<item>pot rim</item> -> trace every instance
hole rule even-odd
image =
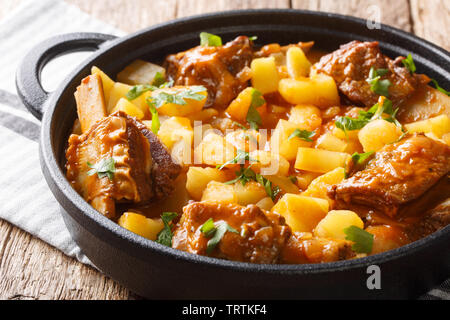
[[[395,261],[431,247],[436,243],[450,240],[450,225],[424,238],[396,249],[379,254],[362,258],[328,263],[287,265],[283,264],[256,264],[225,260],[197,255],[167,247],[137,235],[121,227],[95,210],[73,189],[59,165],[52,143],[52,128],[54,124],[54,113],[60,98],[76,76],[81,73],[84,68],[106,52],[131,40],[146,33],[157,32],[169,26],[208,19],[209,20],[224,17],[240,16],[244,14],[258,15],[271,14],[299,14],[316,16],[321,19],[337,19],[365,25],[366,20],[354,17],[337,14],[304,10],[286,9],[251,9],[247,10],[235,10],[197,15],[174,20],[143,29],[112,41],[93,53],[67,76],[50,96],[47,101],[41,129],[40,144],[41,167],[45,172],[46,183],[56,185],[57,191],[51,190],[63,197],[68,201],[58,201],[63,208],[78,222],[100,239],[112,241],[115,246],[123,250],[130,249],[129,253],[140,259],[146,260],[145,251],[157,253],[172,259],[176,262],[183,262],[235,271],[254,272],[272,274],[312,274],[337,272],[383,264],[390,261]],[[445,58],[450,61],[450,53],[443,49],[425,40],[401,30],[382,24],[382,29],[386,32],[420,44],[428,50]],[[106,232],[103,237],[96,234],[100,229]]]

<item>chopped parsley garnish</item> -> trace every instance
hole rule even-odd
[[[370,70],[369,77],[366,81],[371,85],[371,90],[375,93],[382,96],[389,97],[389,87],[393,84],[387,79],[381,80],[381,77],[387,74],[390,71],[387,69],[375,69],[373,66]]]
[[[270,198],[274,201],[276,197],[281,191],[281,189],[277,186],[273,187],[272,182],[266,178],[259,174],[256,174],[256,180],[264,187],[267,194]]]
[[[152,117],[152,121],[151,126],[152,131],[155,135],[158,134],[160,127],[160,122],[158,112],[154,105],[150,102],[147,99],[147,103],[149,106]]]
[[[233,124],[241,128],[241,129],[248,130],[248,128],[236,121],[233,121]]]
[[[389,122],[395,123],[397,126],[402,127],[402,126],[395,117],[399,109],[397,107],[394,111],[392,101],[386,98],[383,98],[383,106],[378,103],[376,104],[367,111],[359,111],[359,115],[358,118],[351,118],[347,116],[343,117],[339,117],[335,122],[336,127],[344,131],[346,135],[348,131],[360,130],[361,129],[370,122],[377,119],[382,119]],[[388,116],[386,119],[381,116],[386,113]]]
[[[410,72],[411,74],[416,72],[417,69],[415,63],[413,59],[412,54],[408,54],[407,58],[405,58],[402,62],[406,69],[407,68]]]
[[[245,186],[249,181],[256,181],[256,174],[251,168],[251,166],[246,168],[242,166],[239,171],[235,172],[237,177],[231,181],[225,182],[225,184],[230,185],[235,183],[240,182]]]
[[[250,39],[248,40],[255,41],[259,38],[256,36],[252,36],[248,38]]]
[[[164,228],[159,233],[156,242],[169,247],[172,247],[172,239],[173,235],[170,223],[173,220],[178,216],[177,213],[173,212],[164,212],[161,216],[161,218],[164,224]]]
[[[450,92],[448,91],[447,91],[441,87],[440,87],[438,83],[435,79],[431,79],[431,81],[435,86],[437,90],[449,96],[450,96]]]
[[[288,141],[296,137],[308,142],[312,142],[314,140],[310,139],[313,138],[316,134],[316,132],[312,131],[305,130],[295,129],[295,131],[289,136]]]
[[[222,41],[221,37],[218,36],[210,33],[205,32],[201,32],[200,35],[200,45],[203,46],[212,46],[216,47],[218,46],[222,46]]]
[[[263,124],[262,123],[262,120],[260,115],[256,108],[258,108],[265,104],[266,102],[263,97],[261,92],[255,89],[254,89],[252,93],[252,97],[250,107],[249,107],[246,119],[252,129],[257,130],[259,129],[259,125]]]
[[[86,173],[90,176],[97,174],[100,179],[106,177],[107,177],[111,180],[115,179],[114,178],[114,174],[116,170],[115,166],[115,162],[114,158],[108,158],[102,160],[95,164],[91,164],[90,162],[87,162],[87,165],[92,169]]]
[[[202,225],[200,229],[202,233],[203,233],[205,237],[210,239],[207,244],[207,248],[206,251],[208,255],[211,254],[214,249],[222,239],[226,232],[230,232],[238,234],[240,233],[237,230],[228,225],[225,221],[220,221],[216,223],[211,218]]]
[[[251,161],[258,162],[258,161],[251,159],[249,153],[245,151],[239,149],[238,148],[236,157],[228,161],[222,165],[218,165],[217,167],[220,171],[221,170],[225,167],[230,164],[244,164],[246,160],[247,161]]]
[[[375,152],[371,151],[372,152],[362,153],[354,153],[352,156],[352,160],[355,165],[364,165],[365,163]]]
[[[172,92],[161,91],[157,93],[157,94],[153,96],[148,98],[154,105],[157,109],[164,105],[169,103],[173,104],[182,105],[186,105],[187,103],[184,99],[190,99],[200,101],[206,98],[201,92],[205,92],[207,89],[202,86],[194,86],[184,89],[178,89]]]
[[[173,86],[173,81],[167,82],[166,82],[161,73],[157,72],[157,76],[155,76],[155,79],[152,85],[145,84],[143,85],[138,85],[134,86],[127,92],[126,97],[129,101],[135,100],[136,99],[143,94],[148,91],[154,91],[163,88],[165,88]],[[161,79],[157,79],[158,75],[158,73],[163,80],[161,84]]]
[[[162,74],[163,73],[157,72],[155,75],[152,85],[158,87],[162,86],[166,83],[166,79],[165,78]]]
[[[373,245],[374,236],[370,233],[358,227],[354,226],[349,227],[344,229],[344,233],[346,234],[346,240],[354,242],[354,243],[351,249],[357,253],[367,253],[367,254],[371,253]]]

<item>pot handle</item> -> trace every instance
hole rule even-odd
[[[37,119],[41,120],[43,115],[43,105],[48,98],[50,93],[43,89],[41,82],[41,73],[45,65],[50,61],[58,56],[74,52],[99,49],[100,45],[108,41],[116,39],[116,36],[98,33],[72,33],[55,36],[42,42],[37,45],[25,56],[18,69],[16,75],[16,87],[19,96],[26,107]]]

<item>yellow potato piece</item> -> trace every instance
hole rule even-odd
[[[230,104],[226,111],[233,119],[243,122],[245,122],[252,100],[252,98],[255,88],[248,87],[239,93],[238,97],[235,98]]]
[[[257,150],[249,153],[249,155],[251,160],[252,168],[255,172],[261,173],[263,175],[274,175],[287,176],[289,171],[290,164],[284,157],[274,153],[260,150]]]
[[[306,56],[301,48],[294,46],[289,48],[286,54],[286,64],[288,73],[291,78],[296,79],[308,76],[310,71],[311,65]]]
[[[340,99],[335,81],[334,79],[326,75],[318,74],[311,78],[289,79],[281,79],[279,82],[279,91],[283,98],[290,103],[297,105],[311,104],[320,108],[326,108],[338,105],[340,104]]]
[[[387,144],[393,143],[398,140],[402,133],[401,129],[393,123],[383,120],[379,119],[368,123],[365,127],[361,129],[358,135],[360,143],[363,146],[364,152],[376,152],[383,148]]]
[[[105,99],[106,106],[108,106],[109,100],[110,92],[115,83],[112,79],[96,66],[93,66],[91,70],[92,75],[93,74],[97,74],[101,77]]]
[[[119,218],[118,223],[120,226],[128,230],[148,239],[152,240],[156,240],[158,233],[165,227],[161,219],[150,219],[140,214],[130,212],[126,212]]]
[[[190,146],[192,146],[194,132],[189,119],[184,117],[171,117],[162,123],[158,132],[158,136],[170,151],[175,143],[181,140]]]
[[[286,219],[286,223],[291,227],[294,232],[312,232],[316,226],[326,215],[329,209],[329,202],[323,199],[291,194],[285,194],[271,210],[273,212],[281,215]]]
[[[320,136],[316,142],[316,148],[331,151],[341,152],[345,152],[347,148],[348,144],[345,140],[340,139],[333,135],[329,133],[325,133],[321,137]]]
[[[245,184],[245,186],[239,181],[234,184],[234,191],[236,195],[238,204],[244,206],[251,204],[255,204],[267,196],[265,189],[260,183],[254,181],[250,181]]]
[[[268,57],[266,58],[258,58],[253,60],[251,64],[252,76],[252,86],[263,94],[274,92],[278,90],[279,77],[277,68],[274,57]]]
[[[295,124],[299,129],[304,130],[313,131],[321,126],[322,122],[321,113],[320,109],[312,105],[297,105],[291,109],[289,117],[289,122]]]
[[[238,199],[234,189],[234,185],[228,185],[215,181],[210,181],[207,186],[203,193],[201,201],[212,201],[224,203],[237,203]]]
[[[194,164],[204,164],[214,166],[222,165],[235,158],[236,154],[236,150],[233,145],[229,143],[221,136],[212,132],[207,134],[199,145],[195,148],[194,153]],[[237,165],[227,165],[232,167]]]
[[[232,179],[232,177],[227,170],[221,170],[214,168],[190,167],[187,173],[187,177],[186,188],[190,196],[195,200],[201,200],[203,193],[207,186],[209,182],[213,181],[222,182],[226,182]]]
[[[330,211],[324,219],[320,221],[314,231],[314,235],[320,238],[329,238],[336,239],[345,240],[346,236],[344,229],[345,229],[351,226],[355,226],[364,229],[364,224],[360,217],[354,212],[346,210],[336,210],[334,211]]]
[[[341,182],[345,179],[345,168],[337,168],[332,171],[320,176],[312,181],[309,185],[307,190],[301,194],[307,196],[325,199],[329,201],[331,207],[332,201],[328,196],[328,191],[330,187],[337,184]]]
[[[294,131],[299,128],[299,126],[291,122],[281,119],[278,123],[271,137],[270,143],[271,147],[271,151],[279,154],[287,160],[292,161],[296,158],[299,147],[311,147],[313,143],[304,140],[298,137],[289,138]]]
[[[306,148],[299,148],[295,164],[295,168],[299,170],[309,171],[313,172],[322,173],[326,173],[340,167],[344,168],[347,162],[351,158],[349,154],[337,152],[318,149]]]
[[[158,108],[158,113],[162,115],[171,116],[185,116],[189,115],[194,114],[201,111],[206,103],[207,97],[207,90],[198,93],[204,96],[204,98],[198,101],[194,99],[183,99],[186,103],[185,105],[181,105],[173,103],[166,103]],[[193,89],[189,86],[174,86],[176,87],[159,89],[151,92],[151,98],[155,97],[161,93],[166,93],[172,95]]]
[[[267,197],[262,199],[255,205],[262,209],[268,211],[269,211],[273,208],[274,204],[274,203],[270,197]]]
[[[411,123],[405,125],[406,130],[411,133],[433,133],[436,137],[441,138],[445,134],[450,133],[450,118],[446,115],[441,115],[436,117],[425,120],[415,122]]]
[[[121,98],[116,105],[116,107],[110,113],[114,113],[118,111],[122,111],[131,116],[136,118],[140,120],[144,118],[144,112],[142,112],[142,110],[126,99],[125,98]]]

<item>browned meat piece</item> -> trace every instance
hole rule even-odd
[[[411,240],[415,241],[422,238],[427,236],[445,227],[450,224],[450,197],[448,199],[426,213],[417,223],[410,225],[406,228],[406,232]]]
[[[238,234],[227,231],[210,256],[236,261],[256,263],[277,263],[282,249],[291,233],[290,229],[285,223],[281,216],[265,212],[255,205],[244,207],[237,205],[212,202],[194,202],[184,207],[182,217],[174,232],[173,243],[174,248],[201,255],[207,255],[206,250],[209,239],[201,232],[200,227],[211,218],[216,222],[225,221],[228,225],[237,230]]]
[[[105,102],[102,82],[100,76],[96,74],[94,74],[83,79],[75,94],[75,98],[77,103],[78,118],[80,121],[82,133],[86,133],[93,124],[107,115]]]
[[[312,237],[311,235],[299,233],[294,233],[290,238],[285,247],[283,248],[281,262],[289,264],[323,263],[344,260],[353,258],[356,255],[352,249],[352,242],[345,240],[340,240],[316,238]]]
[[[206,107],[212,106],[220,108],[225,108],[247,85],[249,79],[247,71],[253,57],[253,53],[251,41],[246,36],[241,36],[221,47],[199,46],[184,52],[168,56],[166,59],[165,65],[169,78],[175,82],[175,85],[204,85],[208,90],[208,99],[206,103]]]
[[[365,169],[356,173],[352,177],[333,187],[330,191],[330,197],[336,200],[336,208],[347,208],[359,205],[368,208],[373,208],[391,217],[396,216],[400,207],[420,197],[445,175],[450,171],[450,147],[444,144],[421,135],[415,135],[397,143],[386,146],[376,154],[375,158],[369,162]]]
[[[169,159],[170,156],[156,137],[133,118],[121,112],[116,113],[97,122],[85,133],[81,135],[72,135],[69,139],[69,146],[66,152],[66,162],[67,177],[75,189],[97,210],[109,218],[115,218],[115,202],[127,202],[142,203],[166,195],[173,183],[172,179],[179,173],[180,168]],[[91,169],[87,163],[95,164],[112,157],[115,162],[115,172],[111,181],[108,177],[99,178],[97,174],[89,176],[88,173]],[[168,163],[162,164],[163,161]]]
[[[371,85],[366,81],[369,77],[371,67],[378,69],[388,69],[389,73],[381,78],[390,80],[392,84],[389,88],[389,98],[393,101],[394,105],[398,105],[410,97],[417,88],[424,84],[428,83],[429,79],[425,76],[416,74],[412,75],[402,64],[403,57],[399,57],[394,61],[381,53],[378,42],[366,42],[354,41],[344,45],[339,49],[330,54],[324,56],[313,68],[316,72],[326,74],[334,78],[342,94],[348,98],[351,102],[368,107],[375,105],[380,97],[370,89]]]

